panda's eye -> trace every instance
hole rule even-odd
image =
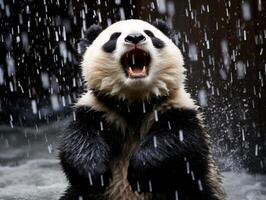
[[[150,37],[154,37],[153,31],[152,33],[150,30],[144,30],[145,33]]]
[[[120,32],[116,32],[114,33],[110,36],[110,40],[113,40],[118,38],[121,34]]]

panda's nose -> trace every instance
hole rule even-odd
[[[134,33],[136,34],[131,34],[127,35],[127,38],[126,36],[125,41],[130,43],[137,44],[137,43],[145,41],[146,39],[143,35],[139,33]]]

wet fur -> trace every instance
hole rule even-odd
[[[184,74],[183,59],[179,50],[169,38],[173,39],[171,30],[162,21],[157,22],[157,29],[149,24],[139,20],[129,20],[125,23],[131,23],[126,30],[120,29],[124,22],[118,22],[101,33],[96,37],[92,35],[95,40],[84,52],[82,65],[83,75],[88,91],[81,96],[75,106],[76,120],[71,123],[60,146],[60,158],[63,169],[71,185],[61,199],[68,200],[82,198],[88,200],[174,200],[178,194],[178,200],[221,200],[225,198],[221,186],[220,179],[210,154],[210,146],[207,134],[204,129],[200,115],[194,102],[184,88]],[[166,44],[160,51],[152,46],[152,40],[145,46],[152,56],[151,69],[150,75],[141,82],[128,82],[120,65],[118,58],[126,50],[123,46],[119,46],[121,42],[118,38],[114,52],[108,53],[103,51],[102,47],[114,32],[125,32],[133,26],[135,30],[137,25],[141,28],[150,30]],[[92,28],[99,31],[97,27]]]

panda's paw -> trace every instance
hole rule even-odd
[[[167,160],[162,161],[162,162],[158,160],[153,160],[153,161],[145,159],[144,153],[141,157],[140,155],[136,156],[136,154],[131,158],[130,163],[128,169],[128,180],[130,184],[133,191],[140,192],[163,192],[174,189],[175,187],[176,174],[175,169],[171,167],[171,164],[167,164]]]

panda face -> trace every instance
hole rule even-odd
[[[116,23],[103,30],[86,50],[83,57],[82,66],[83,76],[88,88],[106,94],[125,99],[146,99],[152,96],[159,96],[168,95],[170,91],[182,87],[184,78],[183,75],[184,70],[183,65],[183,58],[180,51],[172,41],[158,29],[149,23],[139,20],[124,20]]]

